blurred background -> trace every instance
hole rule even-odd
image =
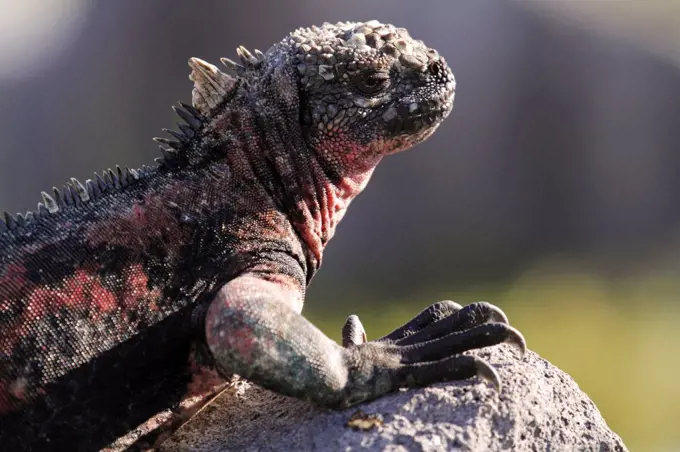
[[[437,299],[453,299],[463,303],[486,299],[502,307],[526,337],[530,347],[572,375],[596,403],[609,424],[632,450],[667,451],[680,449],[680,384],[680,302],[680,1],[526,1],[522,2],[377,0],[246,2],[161,0],[101,2],[84,1],[0,0],[0,208],[15,212],[34,208],[41,192],[74,176],[84,181],[94,171],[120,164],[132,167],[150,163],[158,151],[150,138],[176,122],[170,107],[177,100],[190,101],[187,59],[193,55],[215,62],[222,56],[234,57],[236,45],[264,49],[295,28],[329,21],[377,19],[402,26],[444,55],[456,74],[458,85],[453,114],[428,142],[409,152],[385,160],[366,191],[353,205],[326,252],[324,267],[310,288],[305,314],[337,340],[343,319],[350,313],[360,314],[372,338],[385,333]]]

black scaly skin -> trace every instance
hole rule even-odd
[[[358,318],[350,316],[343,330],[343,348],[328,338],[301,316],[305,289],[321,263],[322,252],[351,201],[364,188],[381,157],[408,148],[429,137],[451,110],[455,85],[451,71],[436,51],[411,38],[406,30],[374,22],[342,23],[296,30],[265,53],[237,49],[242,64],[222,60],[236,75],[228,75],[202,60],[192,59],[193,105],[175,109],[184,122],[164,140],[157,166],[105,172],[82,184],[74,179],[60,191],[44,195],[36,211],[0,222],[0,444],[2,450],[99,450],[142,449],[156,445],[225,387],[232,372],[278,392],[336,408],[370,400],[400,388],[482,375],[500,388],[498,376],[486,362],[461,352],[509,341],[524,349],[524,340],[499,309],[483,302],[463,307],[448,301],[436,303],[388,336],[368,343]]]

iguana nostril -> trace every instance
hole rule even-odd
[[[435,61],[430,64],[430,71],[432,75],[437,76],[439,75],[441,68],[439,63]]]

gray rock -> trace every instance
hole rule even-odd
[[[321,410],[305,402],[277,395],[244,382],[238,384],[201,412],[163,445],[162,452],[199,451],[349,451],[363,449],[381,451],[438,451],[445,450],[468,451],[627,451],[620,438],[610,430],[595,405],[579,388],[572,378],[530,350],[521,362],[516,351],[505,344],[477,353],[496,367],[503,381],[503,387],[500,395],[487,383],[479,381],[452,382],[414,390],[405,390],[344,411]],[[357,410],[382,416],[384,425],[368,430],[355,430],[347,427],[348,420]]]

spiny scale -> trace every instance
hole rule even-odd
[[[53,187],[53,190],[54,198],[59,208],[61,208],[64,206],[64,202],[61,194],[58,188],[57,187]]]
[[[172,136],[178,141],[181,143],[186,143],[189,139],[189,137],[185,136],[183,133],[177,132],[171,129],[163,128],[162,130]]]
[[[85,202],[89,200],[89,196],[88,192],[83,184],[75,178],[71,178],[71,182],[72,186],[76,189],[77,193],[81,200],[81,201]]]
[[[258,68],[262,63],[265,57],[264,53],[257,49],[256,48],[252,54],[248,49],[243,46],[239,46],[236,50],[236,53],[243,64],[239,64],[232,60],[225,57],[220,59],[223,65],[241,77],[247,70]]]
[[[36,214],[37,218],[41,218],[50,214],[51,213],[46,207],[43,203],[38,203],[38,207],[36,211]],[[56,212],[58,209],[58,207],[53,213]],[[53,199],[52,202],[54,202]]]
[[[100,173],[94,173],[94,180],[88,178],[83,185],[78,179],[72,178],[63,186],[61,192],[57,187],[53,187],[53,194],[49,195],[46,191],[41,192],[42,202],[38,203],[36,211],[23,214],[19,213],[15,216],[5,211],[4,218],[0,218],[0,233],[16,230],[56,213],[65,206],[78,205],[97,199],[106,191],[127,187],[133,180],[137,180],[150,172],[151,168],[145,165],[137,170],[116,166],[115,171],[107,168]],[[181,132],[166,129],[162,129],[178,140],[176,141],[163,138],[153,138],[158,142],[166,144],[173,149],[165,149],[160,146],[163,157],[155,160],[162,164],[176,159],[185,144],[193,139],[205,120],[204,116],[193,106],[180,102],[180,107],[171,107],[186,124],[178,124]]]
[[[51,213],[56,213],[59,209],[59,207],[55,201],[50,195],[43,191],[44,192],[41,192],[43,200],[44,206],[50,214]],[[39,203],[38,210],[40,210],[40,205]]]
[[[95,173],[95,179],[98,187],[101,192],[105,191],[107,187],[106,188],[106,184],[102,177],[97,173]]]
[[[177,158],[184,147],[191,139],[195,137],[197,132],[203,124],[204,117],[200,112],[193,107],[184,103],[180,102],[180,107],[173,106],[172,108],[176,113],[186,124],[177,124],[181,132],[165,128],[162,130],[172,136],[175,140],[161,137],[154,137],[153,140],[161,144],[169,146],[169,149],[159,146],[162,157],[155,158],[154,161],[159,164],[165,166],[171,166],[177,162]]]
[[[239,46],[237,49],[237,54],[240,58],[245,66],[251,66],[255,67],[260,61],[249,51],[243,46]]]
[[[184,124],[178,123],[178,126],[182,132],[186,137],[191,138],[195,135],[195,131],[189,126]]]
[[[75,204],[75,202],[72,191],[71,192],[71,188],[68,184],[64,186],[63,187],[63,198],[66,205],[71,205]]]
[[[87,179],[85,183],[88,194],[89,195],[91,199],[98,197],[101,193],[97,184],[92,181],[91,179]]]
[[[126,187],[134,180],[138,179],[150,169],[145,166],[143,171],[133,170],[127,167],[123,170],[120,166],[116,166],[116,172],[110,169],[102,171],[103,177],[95,172],[95,181],[89,179],[83,184],[75,178],[71,178],[69,183],[65,184],[60,191],[57,187],[53,187],[53,196],[44,191],[40,193],[43,201],[38,203],[35,212],[28,211],[25,215],[20,213],[13,215],[5,211],[4,220],[0,217],[0,233],[11,231],[24,227],[55,213],[65,206],[78,205],[100,197],[102,193],[108,189]]]
[[[15,218],[8,212],[4,211],[5,222],[8,229],[12,230],[16,229],[17,225]]]
[[[178,108],[175,106],[172,107],[176,114],[183,120],[187,123],[189,127],[196,131],[199,129],[202,124],[200,113],[191,107],[185,104],[180,102],[180,106],[183,108]]]
[[[170,149],[177,151],[181,151],[184,149],[184,145],[187,139],[183,136],[183,140],[176,140],[161,138],[154,138],[154,142],[155,141],[159,143],[164,144],[170,147]],[[175,137],[180,134],[176,133],[178,132],[171,131],[167,129],[163,130]]]
[[[228,58],[224,57],[219,59],[220,60],[224,66],[238,75],[241,76],[245,73],[246,69],[245,67],[239,64]]]

